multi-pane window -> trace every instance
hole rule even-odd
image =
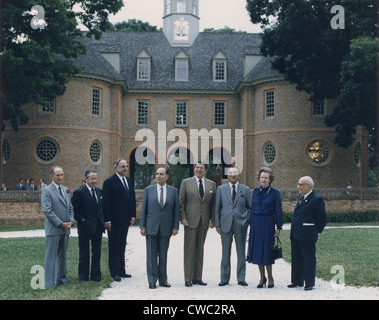
[[[274,145],[270,142],[269,142],[265,144],[263,150],[263,160],[265,164],[269,166],[273,164],[276,158],[276,150]]]
[[[275,90],[266,90],[265,92],[264,90],[265,108],[265,117],[274,117],[275,115]]]
[[[96,115],[99,116],[101,115],[102,95],[102,89],[100,88],[92,88],[92,115]]]
[[[177,12],[180,13],[185,13],[186,11],[186,0],[177,0]]]
[[[138,80],[150,80],[150,60],[148,59],[138,59]]]
[[[319,166],[321,166],[326,165],[329,161],[331,157],[331,151],[328,144],[325,141],[321,140],[315,140],[308,145],[307,150],[307,155],[312,164]]]
[[[188,60],[186,59],[176,59],[176,81],[188,81]]]
[[[224,60],[215,60],[214,63],[214,80],[217,81],[225,81],[226,79],[226,61]]]
[[[89,153],[91,161],[95,164],[99,164],[101,162],[102,154],[102,150],[101,145],[99,141],[93,141],[93,142],[90,147]]]
[[[149,125],[149,101],[137,101],[137,125]]]
[[[192,3],[192,12],[194,15],[198,15],[198,0],[193,0]]]
[[[188,126],[188,102],[186,101],[176,101],[175,106],[175,126]]]
[[[218,102],[214,102],[214,121],[213,121],[215,126],[222,126],[226,125],[226,103],[222,101],[216,101]]]
[[[325,115],[325,100],[320,100],[322,101],[317,101],[312,103],[312,115]]]
[[[166,15],[170,14],[171,12],[171,0],[166,0]]]
[[[41,107],[42,112],[47,113],[55,113],[55,99],[47,99],[49,98],[45,99],[44,98],[45,102]]]
[[[39,140],[35,146],[34,151],[34,153],[38,161],[45,164],[49,164],[53,162],[58,158],[59,152],[60,151],[58,143],[53,139],[49,138],[44,138],[40,140]]]

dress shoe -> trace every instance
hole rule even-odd
[[[120,276],[123,278],[129,278],[133,277],[129,274],[125,274]]]
[[[91,279],[91,281],[100,282],[104,279],[102,278],[98,278],[94,279]]]
[[[249,285],[245,282],[247,281],[238,281],[238,285],[244,286],[248,286]]]
[[[185,281],[185,286],[188,287],[192,287],[192,282],[190,281]]]
[[[304,291],[311,291],[313,288],[313,286],[305,286],[304,289]]]
[[[257,288],[264,288],[262,287],[266,286],[267,279],[265,276],[264,279],[260,281],[258,285],[257,284]]]
[[[270,279],[267,286],[269,288],[273,288],[274,286],[274,280],[270,281]]]
[[[114,275],[113,280],[116,281],[120,282],[121,281],[121,277],[119,276],[115,276]]]
[[[206,283],[201,280],[192,280],[192,283],[195,284],[203,286],[205,286],[208,284]]]
[[[223,282],[223,281],[219,283],[218,286],[225,286],[229,284],[228,282]]]
[[[156,284],[154,283],[150,283],[149,285],[149,289],[156,289]]]
[[[303,285],[299,285],[291,283],[292,284],[287,285],[288,288],[292,288],[303,287]]]
[[[168,288],[172,286],[167,282],[160,282],[159,284],[160,286]]]

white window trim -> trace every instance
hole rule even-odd
[[[175,122],[174,126],[177,127],[188,127],[189,123],[188,114],[188,101],[184,100],[176,100],[175,103]],[[185,103],[186,109],[186,115],[185,113],[186,119],[186,123],[184,124],[178,124],[177,121],[177,109],[178,103]]]
[[[180,82],[181,81],[188,81],[189,73],[189,60],[187,59],[180,58],[176,58],[175,61],[175,77],[176,81]],[[186,72],[185,79],[179,79],[178,76],[178,62],[185,62],[186,64]]]
[[[225,59],[213,59],[213,81],[218,82],[226,82],[227,80],[227,60]],[[216,79],[217,72],[216,71],[216,66],[218,62],[223,62],[224,66],[224,79]]]
[[[96,86],[92,87],[92,96],[91,111],[91,115],[99,117],[101,117],[102,113],[102,105],[103,89],[99,87],[94,87]],[[98,114],[95,114],[94,111],[94,90],[99,90],[99,99]]]
[[[136,125],[139,126],[149,126],[150,124],[150,101],[148,100],[137,100],[136,103]],[[145,103],[147,103],[147,123],[140,123],[138,122],[139,118],[139,104],[140,102]]]
[[[227,102],[225,101],[214,101],[213,104],[213,126],[218,127],[222,127],[226,126],[227,122]],[[224,115],[223,124],[216,124],[216,103],[223,103],[224,111]]]
[[[275,116],[276,110],[276,101],[275,103],[276,94],[275,89],[266,89],[268,90],[264,90],[264,112],[265,118],[274,118]],[[267,115],[267,93],[269,92],[273,92],[274,94],[274,110],[273,115]]]

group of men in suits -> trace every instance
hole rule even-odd
[[[170,287],[167,275],[167,255],[171,236],[178,235],[180,221],[184,226],[184,272],[185,286],[199,285],[204,286],[208,284],[203,279],[204,245],[208,229],[214,227],[221,236],[222,247],[221,278],[219,286],[229,285],[231,270],[230,259],[233,236],[235,240],[237,255],[237,280],[239,285],[246,286],[246,240],[251,201],[250,189],[239,182],[240,174],[238,168],[228,168],[228,183],[222,185],[216,190],[216,184],[205,177],[207,168],[205,164],[197,163],[194,168],[194,176],[182,181],[179,194],[177,189],[166,184],[170,174],[166,168],[158,168],[156,172],[156,183],[146,188],[143,195],[140,224],[140,234],[146,238],[146,258],[147,276],[150,289],[155,289],[157,280],[162,287]],[[127,161],[121,158],[114,163],[115,174],[104,181],[102,190],[96,187],[97,181],[97,171],[90,170],[85,173],[86,184],[75,191],[71,202],[67,187],[62,186],[64,174],[60,166],[53,167],[51,173],[52,183],[42,191],[41,201],[45,217],[46,247],[45,256],[45,288],[53,287],[67,282],[66,255],[69,235],[75,219],[78,223],[79,247],[79,263],[78,272],[80,281],[101,281],[100,261],[102,232],[108,230],[109,267],[112,278],[116,281],[132,276],[125,272],[125,248],[129,226],[134,224],[136,216],[136,204],[133,180],[127,177],[128,167]],[[326,214],[324,202],[313,190],[313,180],[309,177],[302,177],[298,184],[300,196],[294,212],[291,229],[292,269],[290,288],[303,286],[305,280],[305,289],[310,290],[314,285],[316,263],[315,246],[318,234],[322,232],[326,224]],[[92,244],[92,261],[89,279],[89,244],[90,240]]]
[[[136,215],[136,205],[133,181],[127,177],[128,167],[126,160],[119,158],[114,164],[115,174],[104,181],[102,190],[96,187],[98,176],[97,172],[89,169],[85,174],[86,184],[74,192],[71,200],[68,188],[63,186],[64,173],[62,167],[54,166],[51,171],[52,184],[42,190],[41,201],[43,211],[45,215],[45,233],[46,237],[45,260],[45,288],[51,288],[67,282],[67,272],[66,257],[69,235],[75,219],[78,224],[79,248],[79,259],[78,272],[80,281],[102,281],[100,266],[102,233],[108,230],[109,268],[111,275],[115,281],[121,281],[121,277],[128,278],[132,276],[125,273],[125,249],[129,226],[134,224]],[[92,247],[91,272],[90,269],[90,242]]]

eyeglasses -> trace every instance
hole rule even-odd
[[[128,165],[125,165],[121,166],[118,167],[122,168],[129,168],[129,166]]]

